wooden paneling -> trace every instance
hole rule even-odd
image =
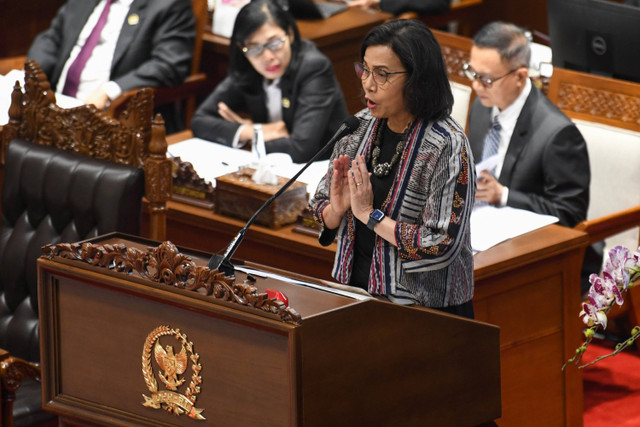
[[[67,0],[28,1],[20,0],[0,0],[0,7],[2,11],[0,18],[0,58],[14,56],[25,55],[35,36],[40,32],[48,28],[52,19],[59,8]]]

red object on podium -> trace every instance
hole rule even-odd
[[[283,292],[272,289],[266,289],[265,291],[270,299],[274,298],[283,302],[286,307],[290,306],[289,305],[287,296],[286,296]]]

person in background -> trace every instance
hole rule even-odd
[[[378,8],[385,12],[397,15],[408,12],[414,12],[420,14],[439,14],[447,12],[450,8],[451,0],[424,0],[420,1],[414,0],[350,0],[346,3],[351,7]]]
[[[341,283],[365,289],[370,293],[400,304],[417,304],[473,318],[473,258],[470,240],[470,219],[475,193],[475,174],[469,144],[462,128],[450,116],[453,98],[440,48],[431,31],[423,24],[414,20],[395,20],[374,28],[366,35],[361,48],[361,61],[355,64],[356,73],[360,77],[367,107],[357,114],[360,124],[357,130],[336,143],[329,168],[310,203],[314,217],[321,225],[320,244],[329,245],[338,237],[337,253],[332,274]]]
[[[287,152],[295,163],[306,162],[317,153],[336,131],[348,113],[342,92],[335,76],[331,62],[311,42],[301,39],[293,17],[274,2],[267,0],[257,0],[247,4],[238,12],[230,43],[230,64],[228,76],[222,81],[198,108],[192,119],[191,126],[194,136],[234,147],[241,147],[251,140],[258,129],[262,132],[267,152]]]
[[[49,28],[35,38],[26,56],[36,61],[47,76],[52,87],[57,92],[77,98],[100,109],[104,108],[124,91],[147,86],[156,87],[180,85],[189,74],[195,36],[195,21],[190,0],[68,0],[58,11]]]
[[[571,227],[586,218],[589,201],[590,167],[585,140],[573,122],[530,82],[528,71],[530,48],[528,39],[520,28],[510,23],[492,22],[483,27],[474,37],[469,62],[463,68],[477,96],[470,110],[468,129],[469,139],[476,161],[495,158],[494,166],[479,173],[476,199],[495,206],[508,206],[557,217],[560,224]]]

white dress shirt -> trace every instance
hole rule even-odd
[[[82,72],[76,97],[84,101],[98,88],[103,87],[111,100],[123,93],[121,89],[114,81],[109,81],[112,64],[117,41],[133,0],[113,0],[106,23],[101,33],[99,42],[95,47]],[[92,12],[79,35],[75,45],[72,49],[69,57],[63,68],[57,87],[57,92],[62,93],[66,80],[69,67],[78,55],[96,24],[106,4],[106,0],[101,0]]]
[[[495,176],[499,178],[504,161],[515,126],[525,102],[531,91],[531,83],[530,79],[526,79],[525,86],[520,94],[513,103],[501,111],[495,106],[492,108],[491,121],[497,116],[501,127],[497,156],[497,163],[495,171]],[[503,187],[503,191],[500,205],[505,207],[508,197],[509,187]]]

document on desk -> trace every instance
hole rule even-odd
[[[474,209],[471,215],[471,243],[474,253],[485,250],[501,242],[545,226],[551,224],[555,223],[559,220],[554,216],[538,214],[530,211],[508,207],[481,206]]]
[[[191,163],[200,177],[210,182],[215,186],[215,178],[235,171],[244,166],[254,167],[257,163],[257,159],[250,151],[239,149],[197,138],[192,138],[175,144],[169,145],[168,150],[169,155],[180,158],[184,161]],[[266,160],[270,163],[277,175],[287,178],[292,178],[304,165],[293,163],[290,156],[284,153],[271,153],[266,156]],[[297,180],[307,184],[307,190],[310,195],[314,194],[318,184],[327,171],[329,160],[314,162]]]

